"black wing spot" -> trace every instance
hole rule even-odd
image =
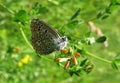
[[[49,35],[45,34],[46,37]]]
[[[49,32],[47,31],[49,30],[45,30],[45,33]]]
[[[54,38],[51,37],[50,39],[52,40]]]
[[[41,28],[38,28],[38,32],[40,29]]]
[[[39,25],[42,27],[43,27],[43,24]]]
[[[38,30],[39,30],[43,27],[40,26],[38,26]]]
[[[38,29],[39,27],[39,29],[43,27],[39,26]]]

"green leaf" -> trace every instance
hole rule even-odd
[[[25,24],[26,21],[28,21],[28,16],[25,10],[20,10],[15,14],[14,21],[17,22],[22,22],[20,23]]]
[[[109,6],[105,9],[105,13],[110,14],[111,14],[111,11],[110,10],[112,5],[110,3]]]
[[[80,66],[85,66],[87,61],[88,61],[87,57],[86,59],[82,60],[80,64]]]
[[[105,15],[101,18],[103,20],[109,17],[109,14]]]
[[[71,21],[66,25],[70,28],[75,28],[75,26],[80,22],[77,20],[72,20],[74,21]]]
[[[114,62],[118,65],[120,65],[120,53],[118,53],[114,60]]]
[[[12,52],[13,54],[13,46],[9,45],[8,45],[7,49],[7,53],[11,54]]]
[[[112,4],[117,3],[117,0],[111,0],[111,2]]]
[[[120,2],[117,2],[116,5],[120,6]]]
[[[32,9],[35,11],[36,14],[45,13],[49,10],[48,9],[37,2],[33,5]]]
[[[41,6],[41,9],[40,7],[38,13],[45,13],[49,10],[45,7]]]
[[[104,14],[101,12],[99,12],[96,17],[97,19],[102,18],[100,17]]]
[[[116,63],[115,62],[114,60],[111,64],[111,65],[113,69],[118,71],[119,69]]]
[[[91,33],[91,31],[90,31],[86,33],[85,36],[86,37],[90,37]]]
[[[70,71],[72,72],[69,72],[70,76],[73,76],[74,72]]]
[[[71,20],[75,19],[78,15],[81,9],[79,7],[70,19]]]
[[[101,43],[105,42],[107,38],[105,37],[107,36],[103,36],[99,37],[96,41],[96,42]]]
[[[42,6],[38,4],[40,3],[36,2],[35,2],[32,8],[33,9],[37,10],[36,9],[40,7],[38,6]]]
[[[86,50],[83,48],[81,49],[77,49],[77,51],[83,55],[86,54]]]
[[[120,8],[119,7],[118,5],[114,5],[110,7],[112,8],[110,10],[111,12]]]

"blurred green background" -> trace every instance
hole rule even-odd
[[[36,1],[32,0],[2,0],[4,1],[0,1],[0,4],[4,4],[7,8],[4,8],[6,7],[0,5],[0,83],[119,83],[120,79],[120,73],[112,69],[111,65],[104,62],[99,61],[93,58],[89,57],[94,64],[95,66],[92,72],[87,75],[83,75],[79,77],[74,75],[72,77],[62,69],[61,68],[57,66],[55,62],[50,62],[44,59],[42,59],[34,53],[24,40],[21,34],[18,23],[14,22],[14,14],[13,14],[8,11],[12,11],[17,12],[20,10],[26,10],[28,14],[30,14],[31,10],[31,9]],[[107,7],[110,2],[110,0],[37,0],[38,3],[42,5],[42,11],[37,12],[40,14],[35,14],[36,16],[33,15],[28,15],[28,19],[33,19],[31,18],[37,17],[41,18],[59,31],[59,27],[60,27],[66,23],[69,18],[73,15],[77,8],[81,8],[80,14],[79,14],[77,18],[80,19],[87,21],[95,17],[97,17],[96,16],[98,12],[103,10]],[[92,46],[87,48],[89,51],[97,55],[106,59],[111,60],[120,53],[120,7],[118,7],[115,11],[114,9],[112,13],[107,19],[101,20],[95,20],[93,21],[97,27],[99,27],[108,38],[108,40],[109,46],[106,48],[102,48],[101,44],[97,44],[93,45]],[[82,37],[89,29],[87,24],[83,23],[78,26],[78,28],[63,28],[66,33],[65,35],[69,36],[73,35],[78,37]],[[24,31],[29,41],[31,36],[30,27],[29,29],[30,20],[29,20],[25,26],[23,27],[23,31]],[[50,58],[50,55],[45,57]]]

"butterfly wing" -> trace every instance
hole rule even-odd
[[[33,19],[31,22],[31,26],[30,24],[32,36],[31,37],[31,42],[33,46],[33,47],[36,51],[37,53],[42,54],[48,54],[56,50],[57,49],[57,45],[59,38],[60,40],[60,35],[46,23],[38,19]]]

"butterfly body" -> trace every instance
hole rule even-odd
[[[63,36],[62,38],[59,33],[58,33],[46,23],[44,21],[37,19],[33,19],[31,22],[31,26],[30,24],[32,36],[31,37],[31,42],[33,47],[36,51],[37,53],[46,55],[47,54],[54,52],[54,51],[63,49],[66,45],[67,43],[67,38]]]

